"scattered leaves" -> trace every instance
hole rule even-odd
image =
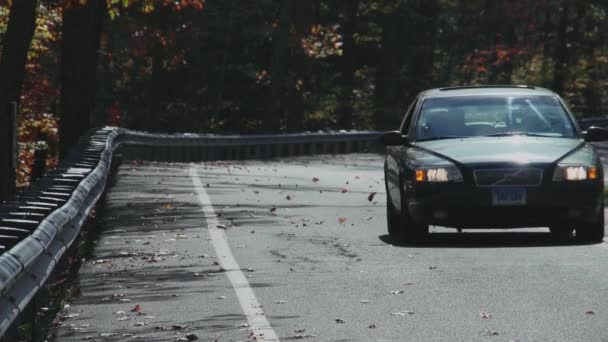
[[[368,201],[371,202],[373,201],[376,194],[376,192],[371,192],[368,197]]]
[[[488,329],[484,329],[481,333],[481,335],[486,336],[498,336],[499,334],[498,332]]]

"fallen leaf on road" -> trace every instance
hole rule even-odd
[[[276,212],[277,208],[275,207],[271,208],[270,209],[271,214],[272,213]]]
[[[341,188],[341,193],[347,193],[349,190],[346,188]]]
[[[335,319],[335,322],[340,324],[345,323],[345,320],[338,318],[339,319]]]
[[[318,182],[319,180],[319,178],[317,177],[313,177],[312,180],[314,182]]]
[[[371,303],[371,301],[367,300],[362,300],[359,302],[366,304]]]
[[[585,312],[585,314],[590,315],[595,315],[595,312],[591,310],[589,310]]]
[[[480,317],[486,319],[492,318],[493,317],[491,313],[480,313]]]
[[[431,266],[430,265],[429,270],[433,270],[437,268],[436,266]]]
[[[287,195],[286,198],[287,200],[291,200],[292,198],[292,196],[291,195]]]
[[[185,336],[188,341],[193,341],[198,340],[198,336],[194,334],[189,334]]]
[[[498,332],[488,329],[486,329],[481,332],[481,334],[484,336],[498,336],[499,334]]]
[[[389,291],[390,293],[395,295],[398,294],[404,293],[404,290],[395,290],[393,291]]]
[[[134,312],[140,312],[141,310],[141,309],[140,305],[137,305],[129,311]]]
[[[414,312],[412,311],[401,311],[403,312],[399,312],[391,313],[392,316],[403,317],[414,314]]]
[[[368,201],[371,202],[373,201],[376,194],[376,192],[371,192],[368,197]]]
[[[375,329],[378,327],[374,324],[371,324],[367,327],[370,329]]]
[[[339,217],[338,220],[339,224],[344,224],[346,222],[346,218],[344,217]]]
[[[411,282],[407,282],[402,285],[410,286],[415,284]]]

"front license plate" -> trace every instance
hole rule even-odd
[[[519,206],[526,205],[527,201],[527,194],[526,189],[522,188],[504,188],[500,189],[492,189],[492,204],[495,206]]]

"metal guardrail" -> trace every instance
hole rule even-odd
[[[44,285],[65,252],[74,242],[90,212],[95,206],[105,189],[115,151],[120,148],[126,155],[144,159],[180,161],[192,161],[261,158],[324,153],[343,153],[368,151],[377,149],[379,132],[329,132],[268,135],[234,136],[191,134],[153,134],[108,127],[84,136],[66,157],[60,167],[41,178],[29,189],[21,193],[15,201],[0,204],[0,340]]]
[[[126,146],[121,149],[124,156],[129,159],[139,159],[181,162],[219,160],[263,159],[288,156],[323,154],[337,154],[378,150],[378,138],[381,132],[375,131],[308,132],[302,133],[262,135],[224,135],[202,134],[153,134],[141,132],[123,130],[121,136]]]

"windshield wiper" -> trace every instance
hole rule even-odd
[[[420,139],[415,140],[418,142],[429,141],[437,140],[452,139],[471,138],[470,136],[435,136],[437,137],[432,137]]]
[[[504,132],[502,133],[497,133],[493,134],[483,135],[485,137],[494,137],[515,136],[520,135],[524,136],[539,137],[562,137],[560,136],[552,135],[535,133],[523,132]]]

